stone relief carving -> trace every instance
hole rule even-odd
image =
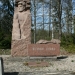
[[[29,10],[30,6],[30,4],[29,0],[16,0],[15,5],[15,10],[14,14],[13,23],[12,36],[12,40],[17,40],[24,39],[30,36],[30,33],[29,35],[27,29],[32,29],[28,27],[31,27],[26,25],[29,25],[31,21],[31,15]]]

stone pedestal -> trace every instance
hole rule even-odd
[[[11,55],[14,56],[27,56],[28,54],[28,44],[32,43],[28,40],[26,39],[22,39],[24,40],[20,40],[12,41],[12,46]]]

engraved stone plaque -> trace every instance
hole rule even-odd
[[[28,45],[28,56],[55,56],[60,55],[60,44],[57,44],[52,43],[48,44],[32,44]]]

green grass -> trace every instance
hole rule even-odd
[[[71,60],[71,62],[74,62],[74,60]]]
[[[29,65],[28,62],[24,62],[23,65],[28,66]]]
[[[11,54],[11,50],[9,49],[0,49],[0,55],[10,55]]]
[[[65,46],[62,47],[66,50],[65,51],[71,54],[75,54],[75,45],[73,44]]]
[[[69,45],[65,45],[61,46],[62,49],[63,47],[65,51],[70,54],[75,54],[75,44],[71,44]],[[11,53],[11,49],[0,49],[0,55],[10,55]]]

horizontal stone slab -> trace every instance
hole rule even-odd
[[[29,44],[28,47],[28,56],[55,56],[60,55],[60,44],[57,44],[52,43],[48,44]]]

